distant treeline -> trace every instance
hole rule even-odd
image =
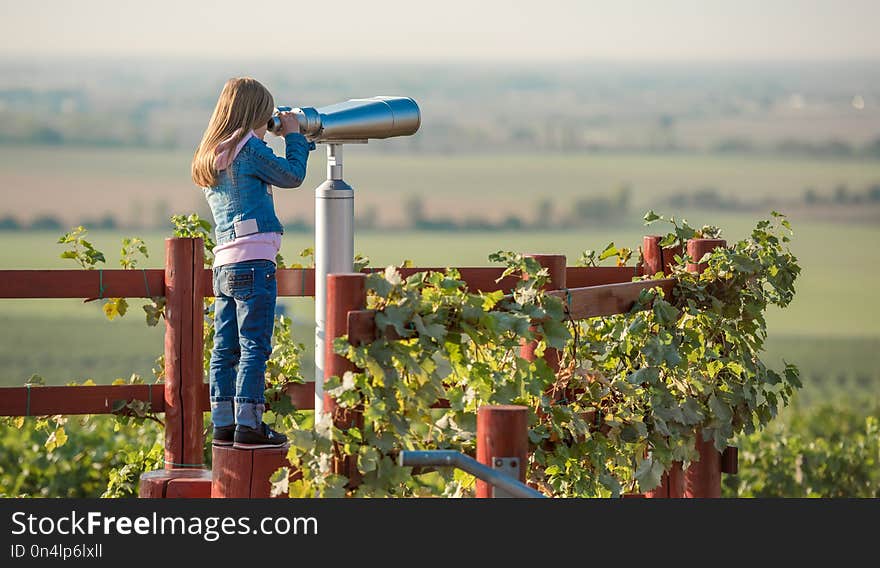
[[[356,226],[363,229],[394,228],[410,230],[439,231],[544,230],[554,228],[572,228],[586,225],[611,224],[625,219],[629,213],[632,190],[629,186],[622,186],[606,195],[588,196],[572,200],[566,200],[560,208],[551,198],[541,198],[535,203],[530,216],[507,213],[497,220],[478,213],[469,213],[463,219],[447,215],[432,215],[425,200],[419,196],[411,196],[403,204],[403,223],[396,226],[380,226],[375,208],[367,208],[364,213],[356,218]]]
[[[814,188],[805,188],[803,195],[803,199],[804,203],[809,205],[816,204],[855,204],[880,203],[880,183],[876,183],[862,191],[853,191],[845,184],[838,185],[829,193],[824,194],[819,192]]]
[[[382,147],[380,151],[389,151],[417,153],[445,153],[491,151],[613,153],[647,152],[664,154],[701,153],[724,155],[769,155],[824,158],[880,159],[880,137],[860,145],[836,139],[814,142],[789,139],[773,144],[760,144],[744,139],[726,139],[711,145],[705,150],[674,142],[659,144],[652,142],[624,145],[608,145],[578,141],[576,137],[566,136],[543,140],[536,136],[525,136],[522,132],[494,145],[478,144],[479,137],[448,124],[442,131],[444,136],[432,135],[436,143],[425,143],[422,139],[411,138],[398,141],[396,148]],[[5,131],[0,127],[0,145],[16,144],[40,146],[65,146],[103,148],[153,148],[170,150],[190,147],[172,136],[157,138],[142,131],[119,138],[111,132],[94,135],[80,131],[72,132],[50,126],[41,126],[32,130]],[[456,138],[474,138],[474,143],[457,148],[440,140]]]
[[[727,154],[771,154],[802,157],[841,158],[857,158],[880,159],[880,137],[862,145],[859,145],[836,139],[816,142],[788,139],[772,145],[759,145],[745,139],[726,139],[711,147],[712,153]]]
[[[357,209],[355,225],[358,230],[481,231],[505,230],[514,231],[534,231],[620,224],[630,218],[632,213],[631,204],[632,188],[624,185],[606,194],[555,201],[549,198],[542,198],[536,201],[528,215],[509,213],[493,217],[475,212],[459,216],[432,214],[429,202],[417,195],[411,196],[404,201],[401,221],[380,220],[378,208],[370,205]],[[683,191],[671,195],[656,204],[673,210],[690,209],[736,211],[752,211],[784,205],[772,197],[747,199],[725,195],[715,187],[704,187],[688,192]],[[805,188],[800,199],[786,202],[811,207],[826,207],[830,205],[873,204],[880,205],[880,183],[876,183],[859,190],[852,190],[845,183],[823,192],[813,188]],[[124,222],[110,212],[99,217],[82,219],[74,223],[92,230],[170,230],[172,226],[165,202],[161,201],[156,204],[155,223],[136,223]],[[71,226],[56,215],[43,215],[26,222],[10,214],[0,215],[0,231],[65,231]],[[309,233],[314,231],[314,223],[308,219],[298,217],[281,219],[287,233]],[[210,213],[202,211],[203,217],[210,219]]]
[[[0,231],[64,231],[69,230],[71,224],[54,215],[41,215],[30,221],[23,221],[10,214],[0,216]],[[139,224],[135,225],[121,221],[113,214],[106,214],[101,217],[78,220],[72,224],[74,226],[80,225],[90,230],[170,230],[174,227],[169,220],[155,225]],[[295,219],[284,222],[285,232],[309,232],[314,229],[313,225],[301,219]]]
[[[362,207],[356,215],[355,226],[361,230],[481,231],[500,230],[541,230],[616,223],[626,219],[630,210],[631,187],[623,186],[605,195],[583,197],[558,204],[546,197],[536,201],[530,217],[511,213],[497,220],[477,213],[472,213],[462,218],[430,214],[429,204],[420,196],[412,196],[404,202],[402,222],[381,222],[376,206]],[[151,224],[123,222],[110,212],[100,217],[82,219],[74,223],[92,230],[157,230],[170,229],[169,215],[162,214],[165,205],[161,202],[156,205],[158,222]],[[43,215],[28,222],[21,220],[10,214],[0,216],[0,231],[60,231],[68,229],[69,225],[60,218],[52,215]],[[282,219],[285,232],[313,232],[314,226],[310,220],[299,217]]]
[[[8,214],[4,216],[0,216],[0,231],[59,231],[66,230],[70,227],[58,217],[53,215],[41,215],[28,222],[19,219],[12,215]],[[92,230],[111,230],[123,228],[129,228],[127,225],[119,223],[116,217],[110,213],[102,217],[96,218],[85,219],[73,224],[80,225]]]
[[[667,197],[664,204],[673,209],[689,208],[706,210],[745,211],[752,211],[769,205],[779,203],[777,199],[770,197],[756,199],[744,199],[722,194],[716,187],[705,187],[689,192],[678,192]],[[861,190],[852,190],[845,184],[839,184],[830,190],[823,192],[811,187],[804,188],[800,201],[802,205],[811,206],[843,205],[854,204],[880,204],[880,183],[875,183]]]

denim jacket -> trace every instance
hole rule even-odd
[[[283,227],[276,215],[270,184],[282,188],[294,188],[301,185],[305,176],[308,152],[316,146],[299,133],[285,134],[286,158],[278,157],[264,141],[256,137],[249,139],[227,169],[218,172],[218,185],[211,187],[203,188],[215,221],[215,235],[217,244],[224,244],[238,237],[261,232],[283,232]]]

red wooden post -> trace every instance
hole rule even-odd
[[[477,461],[489,467],[493,467],[496,459],[507,458],[516,458],[519,468],[518,480],[525,482],[527,467],[528,435],[527,408],[523,406],[507,405],[483,406],[479,408],[477,419]],[[489,498],[493,496],[492,485],[477,479],[476,486],[476,497],[481,498]]]
[[[325,381],[333,376],[343,377],[346,371],[356,371],[355,366],[345,358],[334,353],[333,348],[334,339],[348,334],[348,312],[365,309],[366,302],[366,274],[360,273],[327,274],[327,296],[326,337],[324,377]],[[324,411],[330,413],[336,427],[344,430],[356,426],[362,426],[362,411],[355,409],[338,407],[335,401],[324,391]],[[346,456],[333,464],[334,473],[347,476],[353,483],[357,483],[358,474],[355,459]]]
[[[661,477],[661,485],[654,489],[645,493],[645,498],[683,498],[685,491],[685,480],[681,462],[673,462],[672,469]]]
[[[287,457],[288,447],[250,450],[229,447],[213,446],[213,481],[209,497],[215,498],[269,498],[271,494],[271,477],[280,467],[290,467]]]
[[[643,237],[642,249],[644,262],[643,275],[652,275],[661,272],[667,275],[671,273],[671,267],[674,262],[674,257],[681,254],[681,246],[663,248],[659,245],[662,237],[654,235]],[[681,462],[674,462],[671,470],[662,476],[661,485],[645,494],[646,498],[680,498],[684,496],[685,480]]]
[[[183,469],[167,470],[163,469],[143,473],[140,479],[139,490],[139,498],[210,498],[212,489],[211,471],[200,469]]]
[[[721,453],[716,450],[713,441],[703,441],[702,432],[698,431],[696,447],[700,456],[699,462],[694,463],[689,466],[685,474],[686,482],[685,497],[692,498],[721,498]],[[688,242],[687,248],[688,254],[694,262],[688,264],[688,270],[692,272],[702,272],[706,267],[705,263],[700,264],[699,260],[707,253],[716,248],[726,246],[726,241],[719,239],[693,239]]]
[[[530,254],[525,256],[535,259],[543,267],[548,269],[549,275],[549,282],[541,288],[544,290],[558,290],[566,288],[566,259],[565,255],[544,254]],[[557,349],[545,349],[543,358],[554,371],[559,371],[560,355]],[[522,344],[520,351],[520,356],[527,360],[531,361],[535,360],[535,350],[538,344],[537,340]],[[531,328],[533,332],[535,328]]]
[[[720,239],[691,239],[687,245],[687,251],[693,262],[689,262],[687,266],[688,271],[700,273],[706,269],[707,263],[698,263],[704,255],[719,247],[726,247],[726,240]]]
[[[663,237],[653,235],[643,237],[643,242],[642,249],[644,265],[643,270],[643,275],[653,275],[659,272],[662,272],[667,275],[671,273],[671,267],[674,262],[674,257],[682,253],[681,246],[669,247],[661,248],[659,243]]]
[[[140,495],[145,497],[170,496],[207,497],[210,493],[211,473],[204,470],[203,449],[203,417],[204,379],[203,358],[204,340],[203,291],[204,255],[203,240],[199,238],[166,238],[165,294],[166,308],[164,408],[165,414],[165,470],[144,474],[141,478]],[[168,484],[177,479],[170,494]],[[187,470],[201,470],[186,474],[180,473]],[[179,482],[182,475],[187,479]]]
[[[733,446],[727,446],[722,454],[721,461],[721,469],[722,473],[730,474],[734,475],[738,473],[738,448]]]
[[[170,479],[166,487],[165,498],[193,498],[206,499],[211,497],[211,491],[212,487],[210,470],[188,470],[199,473],[199,478],[178,478]]]
[[[700,457],[699,462],[692,463],[685,472],[685,498],[721,498],[721,475],[722,471],[721,454],[715,449],[713,440],[706,441],[702,440],[702,432],[698,430],[696,447]]]
[[[643,264],[642,274],[647,275],[653,275],[659,272],[663,272],[662,250],[659,245],[660,236],[644,236],[642,248]]]
[[[203,356],[203,302],[201,277],[204,265],[204,253],[202,238],[167,238],[166,243],[166,260],[165,283],[166,296],[165,373],[165,420],[166,430],[165,455],[166,469],[203,467],[203,415],[198,403],[199,393],[204,381]]]

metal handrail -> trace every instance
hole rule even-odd
[[[547,498],[545,495],[529,487],[518,480],[492,469],[470,457],[454,450],[432,450],[428,451],[401,451],[399,455],[399,465],[408,467],[429,466],[454,467],[464,471],[508,493],[513,497],[528,498]]]

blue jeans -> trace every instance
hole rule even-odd
[[[215,295],[214,314],[214,344],[209,368],[212,420],[215,428],[236,424],[257,428],[262,420],[265,400],[264,395],[266,363],[271,354],[271,342],[274,324],[274,314],[277,295],[276,265],[270,260],[251,260],[219,266],[213,269],[213,287]]]

